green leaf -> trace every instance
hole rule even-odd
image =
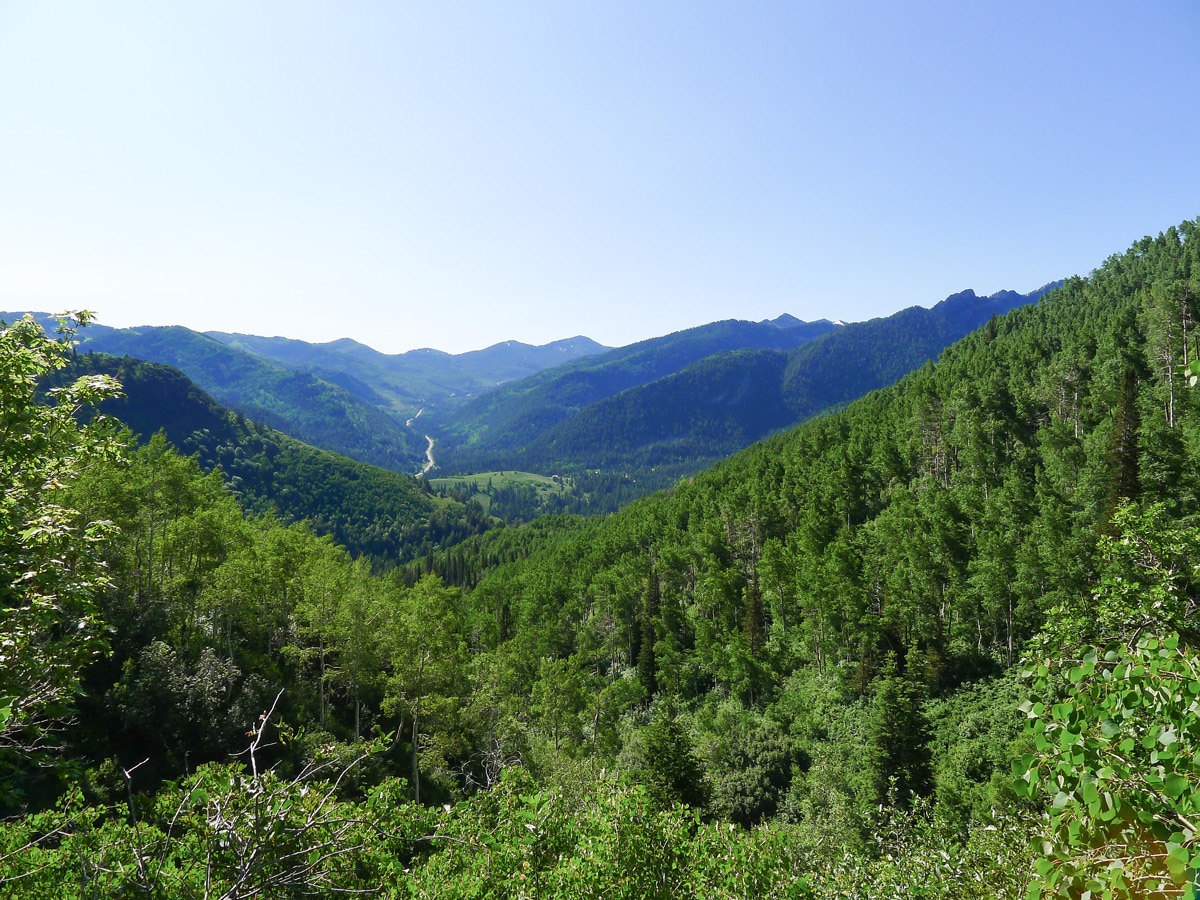
[[[1165,861],[1169,872],[1177,880],[1181,880],[1189,874],[1189,855],[1186,848],[1178,844],[1168,844],[1168,850]]]
[[[1167,774],[1164,780],[1164,787],[1167,794],[1173,798],[1177,798],[1183,795],[1189,789],[1189,780],[1183,775],[1173,772]]]
[[[1011,766],[1012,773],[1023,780],[1028,780],[1030,776],[1030,772],[1034,767],[1035,759],[1032,755],[1026,754],[1017,759],[1012,761]]]

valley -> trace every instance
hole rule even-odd
[[[1200,3],[608,3],[0,3],[0,900],[1200,900],[1200,166],[1196,166]]]
[[[431,479],[430,483],[434,490],[453,498],[462,498],[463,502],[477,501],[484,511],[507,520],[528,521],[547,511],[548,503],[561,502],[574,494],[575,487],[572,481],[556,475],[550,476],[518,471],[497,471],[458,476],[444,476]]]
[[[206,336],[180,328],[111,329],[92,324],[81,333],[81,350],[135,356],[177,367],[229,408],[315,446],[401,473],[460,475],[509,469],[572,477],[580,488],[574,499],[557,498],[545,510],[607,515],[635,498],[669,487],[761,439],[888,384],[936,356],[951,343],[989,319],[1038,298],[1049,286],[1024,296],[1010,291],[982,298],[967,290],[927,309],[918,307],[863,323],[805,322],[787,315],[765,322],[722,321],[611,350],[581,336],[537,347],[510,341],[459,356],[424,350],[389,357],[348,339],[323,344],[216,332]]]
[[[394,470],[315,448],[223,404],[177,367],[98,351],[133,348],[142,335],[105,333],[74,348],[48,338],[31,319],[1,330],[7,489],[0,552],[28,573],[3,585],[14,665],[0,673],[1,875],[53,896],[84,860],[121,860],[87,869],[105,891],[144,886],[182,897],[211,878],[233,885],[242,864],[221,841],[251,848],[309,891],[396,885],[417,896],[482,895],[535,877],[544,896],[573,897],[590,885],[632,884],[630,896],[714,895],[734,877],[741,896],[1021,897],[1048,885],[1068,895],[1182,896],[1200,848],[1177,824],[1194,813],[1200,721],[1186,699],[1196,693],[1200,397],[1192,387],[1200,278],[1200,222],[1186,221],[1107,259],[1093,272],[1026,295],[964,293],[862,324],[723,322],[551,366],[478,395],[408,408],[349,371],[304,374],[208,337],[153,331],[149,342],[248,403],[288,420],[287,396],[308,412],[287,426],[324,434],[374,422],[350,398],[401,431]],[[136,863],[150,852],[165,862],[152,878]],[[58,812],[64,796],[96,826]]]

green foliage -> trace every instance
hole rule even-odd
[[[675,804],[682,804],[700,811],[707,805],[702,771],[695,753],[692,740],[676,710],[668,703],[659,708],[651,722],[645,728],[642,735],[644,766],[641,776],[651,800],[660,808],[668,808]]]
[[[1021,718],[1014,714],[1025,695],[1024,686],[1012,672],[1003,677],[978,683],[931,702],[926,706],[932,731],[929,747],[933,767],[935,808],[939,818],[965,834],[971,823],[993,822],[1002,810],[1032,817],[1037,807],[1027,799],[1018,798],[1013,789],[1010,768],[1011,761],[1032,750],[1032,740],[1024,732]]]
[[[827,847],[820,832],[775,823],[749,831],[728,823],[702,823],[685,807],[658,808],[641,787],[627,787],[603,780],[582,799],[539,789],[521,776],[511,776],[495,789],[449,810],[433,842],[437,850],[410,871],[410,881],[396,896],[438,897],[647,898],[655,897],[790,898],[797,900],[839,900],[867,896],[914,897],[944,900],[1018,897],[1025,878],[1020,824],[1009,819],[973,831],[965,841],[958,841],[920,811],[888,817],[876,823],[870,848],[863,852],[840,852]]]
[[[412,873],[411,896],[424,897],[455,896],[573,898],[579,897],[666,898],[685,896],[812,898],[811,879],[794,869],[786,835],[780,833],[751,835],[719,826],[701,826],[691,811],[679,806],[659,808],[640,787],[630,788],[603,781],[585,799],[574,801],[560,793],[539,791],[520,777],[512,777],[492,791],[452,810],[443,831],[445,847]]]
[[[1075,686],[1074,694],[1047,709],[1044,703],[1030,703],[1026,708],[1032,721],[1039,756],[1019,759],[1019,786],[1051,796],[1051,833],[1038,866],[1045,892],[1067,896],[1082,888],[1113,891],[1120,896],[1145,896],[1179,889],[1200,861],[1196,845],[1196,781],[1200,776],[1194,760],[1200,747],[1200,723],[1194,698],[1200,687],[1200,675],[1194,653],[1180,650],[1178,634],[1142,638],[1131,648],[1119,643],[1083,656],[1068,674]],[[1049,668],[1035,668],[1034,691],[1041,693],[1049,687]]]
[[[735,701],[727,700],[718,707],[713,715],[698,717],[706,723],[698,743],[711,790],[708,806],[717,818],[749,827],[774,818],[782,807],[796,769],[811,762],[806,756],[797,752],[793,741],[776,721],[747,710]]]
[[[66,366],[71,350],[72,329],[64,317],[60,340],[50,340],[30,317],[0,329],[0,512],[0,801],[8,801],[23,793],[15,775],[49,751],[53,736],[71,712],[81,668],[107,649],[94,599],[108,581],[97,554],[108,523],[82,520],[64,498],[65,489],[89,467],[120,452],[108,422],[99,421],[80,427],[74,417],[80,407],[114,395],[120,386],[104,376],[82,377],[53,391],[47,404],[39,401],[38,388],[48,376]],[[89,316],[81,312],[75,322],[86,322]]]
[[[367,463],[410,474],[420,468],[426,445],[421,434],[405,427],[404,422],[339,386],[307,372],[290,370],[180,326],[115,329],[96,326],[83,333],[83,350],[150,361],[178,368],[218,401],[248,417],[312,445]]]
[[[0,883],[19,897],[58,898],[138,896],[173,898],[241,898],[304,896],[347,893],[378,895],[385,885],[404,877],[403,861],[411,858],[428,838],[433,813],[403,801],[403,783],[383,782],[359,803],[338,798],[337,786],[368,753],[382,750],[376,745],[364,749],[349,765],[337,765],[329,758],[314,760],[292,779],[281,778],[274,772],[245,772],[240,765],[207,765],[178,783],[165,786],[152,797],[130,793],[123,807],[87,807],[77,789],[67,794],[55,810],[0,828]]]
[[[205,471],[219,470],[249,512],[274,512],[289,521],[308,520],[319,533],[328,534],[355,553],[392,563],[418,557],[438,548],[452,545],[490,526],[491,521],[476,507],[429,496],[411,476],[382,469],[314,448],[221,407],[176,370],[147,362],[88,354],[75,358],[68,372],[112,375],[123,383],[126,397],[101,403],[100,411],[123,421],[146,443],[161,429],[171,445],[184,454],[195,454]]]
[[[1098,617],[1085,636],[1104,642],[1083,647],[1074,657],[1042,657],[1027,669],[1035,698],[1022,703],[1037,750],[1013,762],[1018,793],[1049,800],[1047,833],[1037,865],[1041,896],[1075,896],[1084,889],[1114,897],[1194,896],[1193,874],[1200,866],[1200,656],[1176,628],[1189,626],[1193,617],[1195,558],[1200,535],[1174,527],[1163,529],[1161,505],[1143,511],[1127,506],[1116,516],[1121,535],[1105,540],[1106,564],[1097,599]]]
[[[467,648],[463,639],[457,592],[445,588],[437,576],[428,576],[400,595],[389,609],[383,645],[390,663],[383,704],[384,710],[400,714],[408,727],[412,765],[412,783],[416,800],[421,798],[421,765],[433,770],[444,791],[455,787],[451,766],[456,758],[461,759],[467,755],[463,745],[459,715],[462,702],[469,690],[467,679]]]
[[[880,801],[894,797],[893,803],[907,805],[914,796],[927,796],[932,786],[927,745],[930,737],[924,710],[925,695],[921,686],[906,675],[897,674],[894,659],[888,657],[877,681],[867,724],[867,738],[871,756],[877,796]]]
[[[459,595],[434,587],[434,579],[407,590],[395,580],[372,575],[368,565],[301,525],[284,527],[274,518],[247,519],[216,473],[204,475],[195,459],[178,456],[160,435],[132,454],[127,466],[94,467],[71,488],[72,501],[86,517],[110,520],[123,537],[107,546],[105,562],[112,579],[100,598],[102,615],[114,630],[112,659],[87,670],[86,716],[71,741],[94,762],[150,752],[152,762],[140,774],[149,784],[237,751],[242,724],[280,690],[285,688],[284,716],[354,741],[385,720],[395,727],[408,707],[385,703],[411,662],[426,658],[424,720],[438,724],[436,739],[427,731],[420,748],[443,770],[468,753],[441,710],[454,709],[466,689],[451,690],[466,677],[461,618],[455,610]]]

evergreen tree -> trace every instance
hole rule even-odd
[[[877,680],[867,727],[867,736],[872,761],[876,792],[881,802],[893,798],[902,805],[908,805],[914,797],[928,796],[932,786],[929,751],[929,727],[923,708],[925,693],[921,685],[913,679],[911,670],[903,675],[898,672],[894,656],[889,655]],[[908,661],[910,668],[920,662],[920,653],[911,652]]]
[[[643,730],[645,757],[644,782],[651,797],[661,809],[676,803],[682,803],[697,809],[703,809],[706,803],[706,794],[701,766],[695,754],[692,741],[677,710],[671,702],[661,705],[652,722]]]

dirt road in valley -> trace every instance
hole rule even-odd
[[[434,455],[433,457],[434,440],[431,436],[425,435],[428,445],[426,451],[426,461],[419,475],[425,475],[435,466]]]

